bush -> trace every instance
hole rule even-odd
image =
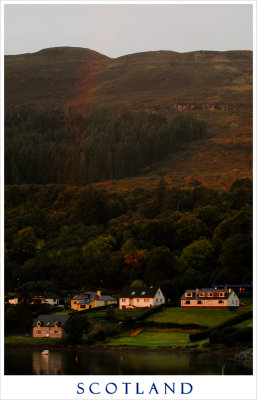
[[[135,320],[140,321],[147,319],[150,316],[161,311],[165,308],[165,304],[163,304],[159,305],[160,306],[150,308],[141,315]]]
[[[87,340],[87,344],[90,345],[91,345],[97,342],[102,342],[108,337],[114,336],[118,334],[120,331],[117,327],[109,326],[110,327],[100,328],[98,329],[93,331],[88,335]]]
[[[227,327],[227,328],[220,330],[222,329],[217,329],[213,330],[210,334],[210,343],[213,344],[217,344],[219,343],[224,344],[229,347],[233,347],[237,345],[237,344],[246,343],[251,343],[253,338],[253,332],[251,327],[241,328],[231,327]]]
[[[146,321],[138,321],[137,319],[136,323],[137,327],[148,327],[167,328],[172,328],[191,329],[207,329],[207,326],[203,326],[196,324],[191,323],[187,324],[182,324],[170,322],[166,322]]]
[[[189,335],[190,340],[194,342],[195,341],[197,341],[205,339],[209,337],[211,330],[205,330],[205,331],[193,333]]]

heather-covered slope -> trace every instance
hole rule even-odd
[[[5,101],[6,109],[23,105],[39,109],[49,106],[66,110],[69,108],[76,109],[84,115],[92,108],[104,107],[119,112],[125,109],[131,111],[145,111],[151,114],[161,114],[169,120],[181,115],[196,118],[206,122],[207,130],[206,140],[201,143],[189,142],[170,156],[140,172],[145,185],[157,181],[160,175],[166,176],[168,182],[172,185],[192,186],[195,180],[208,187],[229,188],[235,179],[252,178],[252,52],[248,51],[200,51],[185,53],[179,53],[168,51],[159,51],[134,54],[112,59],[89,49],[61,47],[42,50],[36,53],[5,57]],[[138,179],[118,182],[125,188],[138,184]],[[77,131],[74,143],[82,133]],[[75,168],[75,164],[69,168],[70,172]],[[10,154],[14,154],[13,149],[9,148]]]

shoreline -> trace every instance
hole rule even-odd
[[[4,345],[5,349],[26,348],[43,348],[47,347],[53,350],[68,350],[66,351],[74,350],[81,351],[81,352],[85,351],[112,352],[110,351],[118,352],[116,351],[137,352],[179,352],[202,353],[210,353],[215,352],[233,354],[233,355],[240,354],[247,351],[252,348],[246,347],[242,347],[230,348],[219,346],[212,347],[198,348],[194,346],[180,346],[182,345],[167,347],[157,347],[153,348],[146,346],[137,346],[125,345],[121,346],[101,345],[93,345],[89,346],[84,344],[78,344],[74,345],[61,343],[60,344],[42,343],[5,343]]]

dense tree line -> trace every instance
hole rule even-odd
[[[157,283],[161,284],[167,297],[179,298],[185,289],[227,283],[248,283],[252,281],[252,195],[251,182],[247,180],[236,181],[228,192],[217,191],[198,186],[191,190],[184,190],[176,187],[168,188],[163,178],[156,187],[144,189],[137,188],[132,191],[110,192],[90,186],[82,187],[59,185],[14,185],[6,186],[5,195],[5,291],[18,291],[24,297],[40,291],[53,290],[63,293],[82,290],[103,288],[112,293],[118,293],[120,289],[136,280],[148,284]]]
[[[17,108],[7,108],[5,115],[5,184],[19,184],[23,183],[46,184],[52,183],[82,185],[94,182],[133,176],[137,175],[145,167],[168,156],[177,149],[180,144],[193,140],[203,140],[206,135],[206,124],[192,117],[179,116],[170,121],[159,115],[153,115],[145,113],[133,113],[125,111],[117,115],[113,112],[103,108],[94,110],[86,114],[71,109],[67,112],[57,109],[36,110],[25,106]]]

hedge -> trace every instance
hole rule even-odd
[[[212,329],[206,330],[207,331],[193,333],[189,335],[190,340],[194,342],[195,341],[201,340],[210,337],[211,333],[215,331],[221,331],[225,328],[231,327],[239,323],[249,319],[253,316],[253,311],[249,311],[242,314],[240,314],[224,322],[218,326]],[[215,333],[213,337],[215,338],[218,334],[219,333]],[[252,327],[248,328],[252,331]]]

